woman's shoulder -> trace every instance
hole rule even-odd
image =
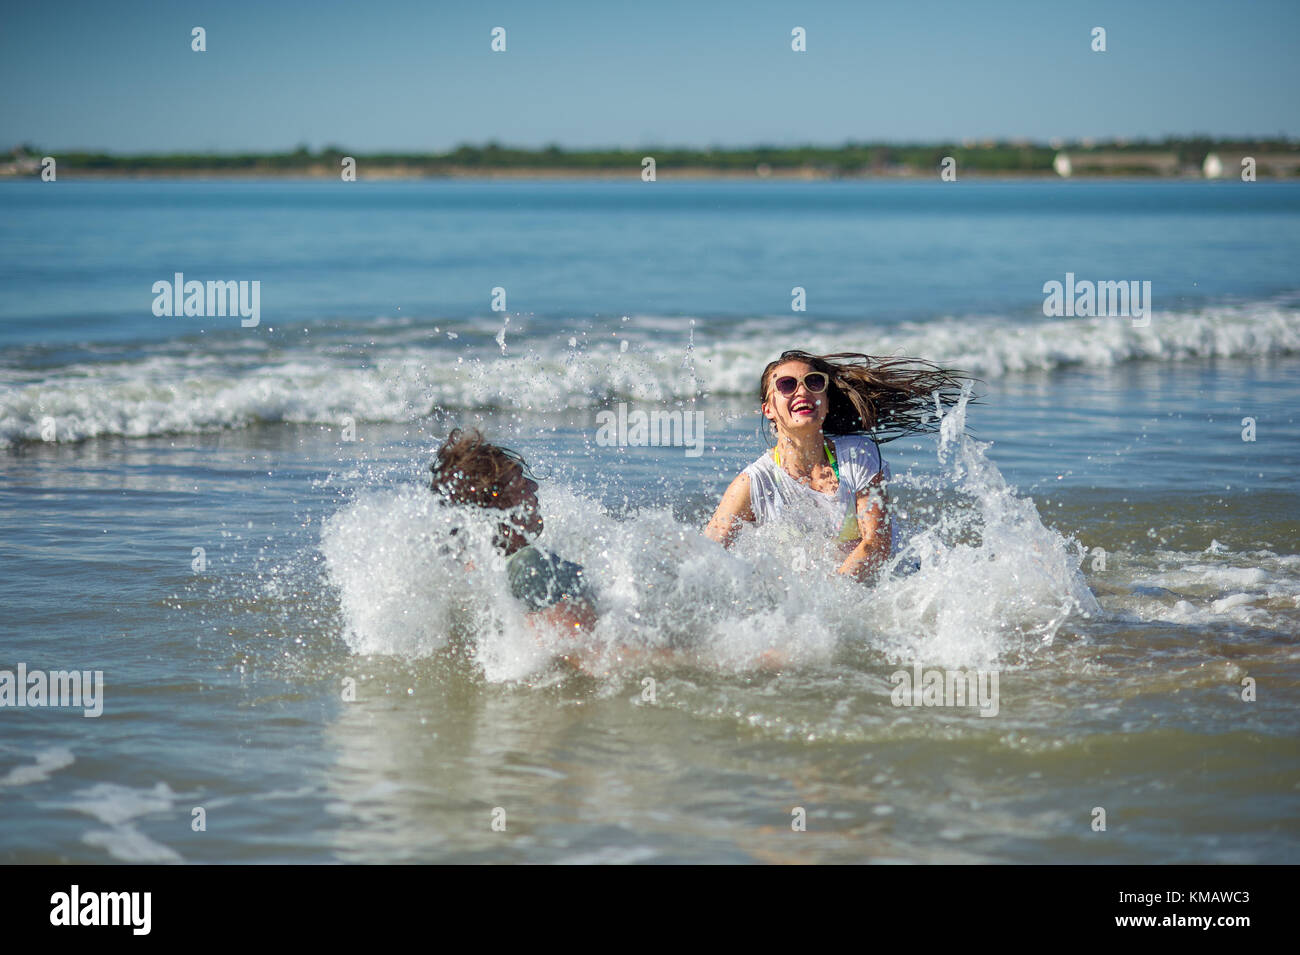
[[[771,450],[765,450],[762,454],[743,469],[740,476],[742,477],[769,474],[775,467]]]
[[[884,472],[885,480],[890,477],[888,465],[884,462],[877,444],[872,438],[866,435],[831,435],[837,458],[843,468],[850,472],[858,479],[857,484],[861,484],[873,477],[878,472]]]
[[[867,435],[859,434],[850,434],[846,435],[833,435],[829,436],[835,448],[837,457],[842,460],[847,458],[860,461],[869,462],[880,458],[879,448],[874,440]]]

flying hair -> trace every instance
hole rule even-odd
[[[827,375],[829,408],[822,432],[831,435],[866,434],[879,445],[905,436],[932,433],[938,429],[940,411],[946,411],[957,403],[967,382],[977,380],[961,372],[945,369],[927,361],[909,358],[876,358],[863,353],[844,352],[818,356],[798,349],[786,351],[764,368],[759,383],[759,400],[764,403],[770,399],[775,369],[785,362],[800,361]]]

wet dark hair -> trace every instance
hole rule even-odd
[[[798,349],[786,351],[764,368],[759,383],[759,401],[768,401],[776,368],[785,362],[800,361],[827,375],[829,408],[822,432],[832,435],[867,434],[878,444],[909,435],[937,431],[939,407],[945,411],[955,405],[965,384],[977,380],[961,372],[945,369],[925,360],[906,358],[877,358],[861,353],[845,352],[819,356]]]
[[[518,468],[528,478],[533,478],[524,459],[514,451],[491,444],[475,429],[463,430],[455,427],[438,450],[435,461],[430,467],[432,474],[431,490],[453,503],[489,508],[505,508],[499,497],[514,479]]]

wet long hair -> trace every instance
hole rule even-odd
[[[431,489],[449,502],[487,508],[503,508],[499,496],[514,479],[516,468],[522,469],[525,477],[532,477],[527,464],[516,452],[489,443],[478,430],[454,428],[438,450],[435,461],[430,467],[432,474]]]
[[[938,427],[940,410],[945,412],[956,404],[966,383],[977,380],[961,372],[942,368],[928,361],[908,358],[877,358],[861,353],[845,352],[819,356],[798,349],[786,351],[765,367],[760,378],[758,395],[760,403],[768,401],[776,368],[785,362],[800,361],[827,375],[829,408],[822,432],[831,435],[866,434],[879,445],[905,436],[934,432]],[[776,426],[765,419],[769,432]]]

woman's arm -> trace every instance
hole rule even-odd
[[[754,523],[755,519],[751,506],[749,476],[742,472],[732,482],[724,494],[714,515],[704,531],[705,536],[730,548],[744,522]]]
[[[882,476],[878,473],[865,490],[856,494],[856,504],[861,541],[840,567],[838,572],[861,581],[869,581],[888,558],[891,550],[891,539],[886,496]]]

